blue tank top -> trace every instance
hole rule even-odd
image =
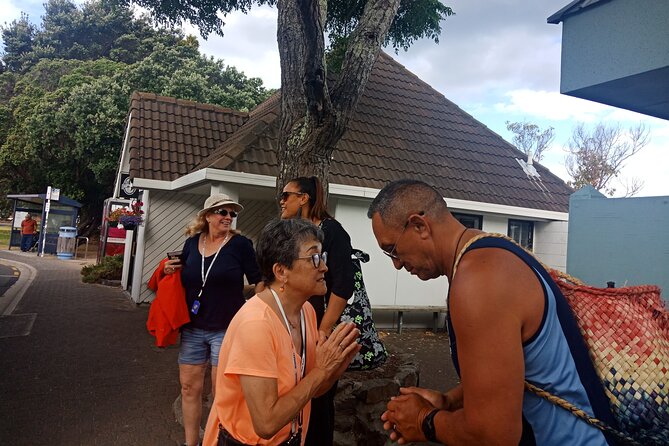
[[[544,313],[540,327],[534,335],[523,344],[525,367],[525,380],[545,390],[570,402],[582,410],[614,427],[615,423],[610,412],[609,404],[588,354],[586,347],[567,302],[548,273],[536,259],[514,244],[502,238],[488,237],[475,241],[467,250],[488,247],[495,247],[510,251],[522,259],[536,274],[544,291]],[[611,438],[606,438],[599,429],[593,427],[566,410],[526,390],[523,397],[523,433],[520,445],[579,445],[595,446],[615,444]],[[452,359],[459,374],[459,366],[457,358],[456,337],[449,314],[447,318]]]

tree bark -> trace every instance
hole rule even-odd
[[[401,0],[370,0],[351,38],[342,66],[342,71],[331,93],[328,89],[324,37],[323,33],[327,0],[278,0],[279,29],[284,30],[278,38],[282,74],[281,119],[279,138],[277,191],[281,190],[287,181],[298,176],[318,176],[327,185],[332,154],[337,143],[343,135],[364,89],[387,32],[397,12]]]

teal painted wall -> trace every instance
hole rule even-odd
[[[561,76],[561,92],[567,92],[669,66],[669,52],[666,47],[669,40],[669,2],[665,0],[616,0],[607,2],[602,2],[577,14],[566,17],[563,22]]]
[[[591,285],[605,287],[607,281],[614,281],[617,288],[624,285],[653,284],[659,285],[663,289],[662,296],[669,303],[669,196],[630,198],[607,198],[589,186],[573,193],[570,199],[567,259],[567,272]]]

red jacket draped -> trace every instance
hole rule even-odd
[[[154,272],[148,283],[148,288],[156,292],[156,296],[151,305],[146,325],[150,334],[155,336],[157,347],[164,347],[175,344],[181,326],[191,321],[186,302],[185,291],[182,285],[180,273],[164,274],[164,264],[169,260],[165,258],[160,263],[158,267]]]

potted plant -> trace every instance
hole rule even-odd
[[[124,207],[116,209],[110,213],[107,219],[112,227],[116,226],[121,227],[127,230],[134,230],[139,225],[143,224],[143,218],[142,216],[144,212],[140,207],[144,204],[140,201],[131,202],[130,208]]]

